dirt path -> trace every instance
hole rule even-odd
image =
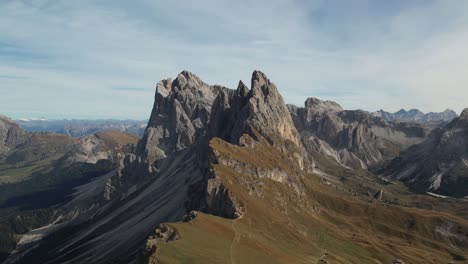
[[[233,220],[231,225],[235,235],[231,243],[229,251],[230,257],[230,262],[231,264],[235,264],[236,262],[235,263],[232,251],[233,253],[233,248],[235,243],[239,243],[241,235],[238,232],[235,226],[235,224],[238,220],[242,218],[243,217],[242,215],[238,218]]]

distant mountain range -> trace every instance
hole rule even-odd
[[[380,110],[372,113],[372,115],[380,117],[387,121],[411,121],[421,123],[433,127],[442,126],[440,125],[446,124],[454,119],[458,116],[454,111],[450,109],[446,109],[445,111],[441,112],[434,112],[424,113],[417,109],[412,109],[408,111],[404,110],[405,109],[401,109],[394,113],[387,112],[383,110]]]
[[[147,124],[147,120],[115,120],[111,119],[95,120],[79,120],[75,119],[69,120],[49,120],[41,118],[23,118],[15,120],[24,130],[32,132],[51,132],[68,135],[74,137],[78,137],[86,135],[91,135],[97,132],[111,130],[129,133],[141,137],[145,130]]]

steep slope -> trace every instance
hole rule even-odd
[[[414,200],[426,205],[425,197],[417,199],[409,194],[397,198],[400,191],[395,191],[393,186],[364,170],[353,170],[330,162],[330,172],[314,174],[317,164],[326,162],[309,154],[298,130],[302,129],[291,114],[277,88],[262,72],[254,71],[250,89],[241,82],[236,90],[206,84],[191,72],[183,71],[173,81],[169,79],[159,82],[156,87],[155,103],[147,128],[134,153],[122,155],[117,170],[102,176],[78,188],[71,201],[58,209],[54,223],[29,233],[6,263],[42,262],[47,263],[229,263],[325,263],[329,260],[338,263],[389,263],[398,257],[410,262],[439,263],[466,258],[468,227],[467,220],[452,213],[410,208]],[[333,108],[338,112],[331,116],[346,124],[355,124],[367,119],[367,113],[341,111],[333,103],[326,103],[316,108]],[[387,138],[396,138],[406,143],[412,141],[395,132],[372,128]],[[401,127],[399,131],[418,134],[409,127]],[[379,200],[371,198],[378,190],[384,190]],[[455,204],[452,208],[462,208],[465,204]]]
[[[113,131],[102,132],[95,135],[81,138],[72,138],[68,136],[51,133],[33,132],[25,132],[16,124],[7,119],[9,130],[6,141],[8,149],[0,159],[0,261],[4,259],[14,247],[19,237],[30,230],[48,223],[53,216],[54,207],[67,201],[74,188],[86,182],[115,168],[119,153],[124,153],[132,150],[130,145],[136,143],[137,137]]]
[[[10,119],[4,116],[0,116],[0,158],[2,158],[6,153],[12,149],[16,148],[18,146],[26,140],[26,133],[15,123]]]
[[[468,109],[465,109],[458,118],[455,119],[444,128],[433,131],[427,140],[410,148],[399,157],[395,159],[383,170],[383,174],[392,178],[408,182],[416,189],[420,191],[429,191],[451,196],[462,197],[468,196]]]
[[[303,150],[300,139],[285,105],[275,86],[260,72],[253,72],[251,90],[241,84],[236,92],[219,86],[209,86],[191,73],[184,71],[174,81],[164,80],[157,84],[154,108],[145,134],[139,143],[135,154],[130,154],[123,158],[121,166],[116,173],[103,176],[82,189],[59,213],[60,223],[38,231],[38,237],[51,233],[55,234],[47,237],[23,258],[57,262],[70,261],[105,262],[129,262],[139,254],[146,237],[157,224],[166,221],[182,220],[186,213],[194,209],[231,218],[237,217],[242,214],[242,206],[231,197],[212,170],[212,164],[215,154],[209,150],[208,139],[216,135],[229,137],[229,141],[238,142],[244,145],[251,145],[255,142],[252,138],[266,142],[290,162],[293,161],[294,166],[287,164],[283,170],[268,167],[262,168],[251,167],[245,168],[239,164],[239,169],[251,169],[261,176],[287,183],[291,186],[297,186],[299,179],[286,173],[293,170],[300,171],[304,164],[302,158]],[[19,248],[18,255],[12,257],[7,263],[12,262],[35,246],[34,241]],[[231,117],[223,119],[216,118],[219,114]],[[228,133],[229,128],[235,128],[236,133]],[[224,97],[230,104],[221,104]],[[217,114],[211,113],[211,109],[218,109]],[[48,255],[40,254],[47,248]],[[212,107],[215,100],[217,105]],[[294,150],[292,157],[290,150]]]
[[[467,248],[468,222],[464,219],[431,210],[424,210],[377,202],[361,193],[347,192],[351,187],[350,182],[343,183],[333,178],[322,180],[316,175],[302,175],[300,185],[296,188],[266,177],[260,177],[254,172],[239,169],[239,163],[242,167],[273,168],[280,170],[288,161],[267,144],[258,142],[252,147],[241,147],[227,143],[218,139],[213,139],[210,145],[220,158],[213,167],[217,178],[242,207],[242,215],[235,219],[218,218],[210,215],[200,214],[188,223],[168,223],[169,226],[177,231],[179,239],[167,242],[163,241],[153,242],[162,235],[157,231],[149,239],[153,254],[149,259],[149,263],[391,263],[397,259],[401,259],[406,263],[443,263],[467,258],[463,250]],[[366,182],[366,178],[360,178],[360,184]],[[227,162],[224,157],[231,157]]]
[[[145,134],[139,142],[134,154],[129,154],[121,158],[120,165],[116,172],[105,175],[82,187],[72,200],[57,213],[60,223],[39,231],[43,235],[54,233],[42,240],[37,249],[31,251],[24,259],[34,259],[62,263],[66,260],[70,262],[90,262],[94,263],[113,262],[130,262],[136,258],[146,238],[155,225],[163,221],[180,221],[186,213],[186,207],[190,204],[189,190],[196,190],[208,172],[207,130],[212,104],[218,93],[225,88],[207,85],[190,72],[183,71],[173,80],[164,80],[158,83],[156,88],[155,103]],[[19,253],[6,262],[14,262],[16,258],[32,249],[34,242],[19,248]],[[41,254],[43,248],[47,249],[48,255]],[[199,190],[201,196],[205,190]]]
[[[384,162],[393,158],[399,154],[399,152],[416,143],[423,141],[428,133],[428,129],[417,124],[385,122],[382,118],[372,116],[370,113],[359,110],[343,110],[337,103],[329,101],[324,101],[314,98],[309,98],[305,103],[305,108],[297,107],[290,105],[289,108],[295,124],[302,136],[302,140],[308,151],[322,154],[330,156],[342,165],[354,168],[374,168],[379,166]]]

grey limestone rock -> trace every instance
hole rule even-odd
[[[342,165],[354,168],[377,168],[386,161],[390,160],[397,156],[401,151],[416,143],[422,142],[426,137],[430,130],[418,124],[412,124],[387,122],[380,117],[376,117],[366,111],[358,110],[343,110],[337,103],[329,101],[322,101],[316,98],[310,98],[306,100],[304,107],[288,106],[290,112],[295,125],[301,135],[304,145],[309,147],[309,151],[318,151],[324,153],[336,160]]]
[[[468,176],[468,109],[465,109],[458,118],[455,119],[443,128],[435,129],[425,141],[419,144],[413,146],[405,151],[398,157],[393,160],[382,170],[382,175],[407,182],[416,190],[423,192],[428,191],[444,195],[459,197],[464,197],[468,195]]]

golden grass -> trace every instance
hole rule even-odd
[[[242,218],[235,220],[226,219],[200,213],[193,223],[177,223],[173,224],[179,231],[182,240],[160,244],[157,253],[152,256],[162,263],[316,263],[322,256],[331,263],[390,263],[396,258],[402,259],[407,263],[447,263],[455,259],[468,258],[468,221],[459,215],[451,213],[452,209],[466,207],[466,203],[452,205],[451,209],[437,211],[418,208],[411,206],[418,203],[428,204],[437,202],[431,198],[412,195],[399,185],[380,186],[374,176],[363,172],[352,173],[343,169],[339,173],[347,173],[348,180],[339,186],[339,181],[331,185],[323,184],[315,174],[303,175],[301,183],[305,190],[305,194],[299,194],[286,184],[239,173],[228,166],[217,164],[213,167],[217,176],[232,194],[237,199],[247,208]],[[218,154],[256,166],[271,168],[290,169],[287,158],[270,146],[258,144],[253,148],[245,148],[232,145],[215,138],[210,145]],[[392,199],[398,196],[405,206],[388,204],[372,200],[362,193],[368,189],[385,188],[384,198]],[[444,235],[444,226],[448,231]]]

